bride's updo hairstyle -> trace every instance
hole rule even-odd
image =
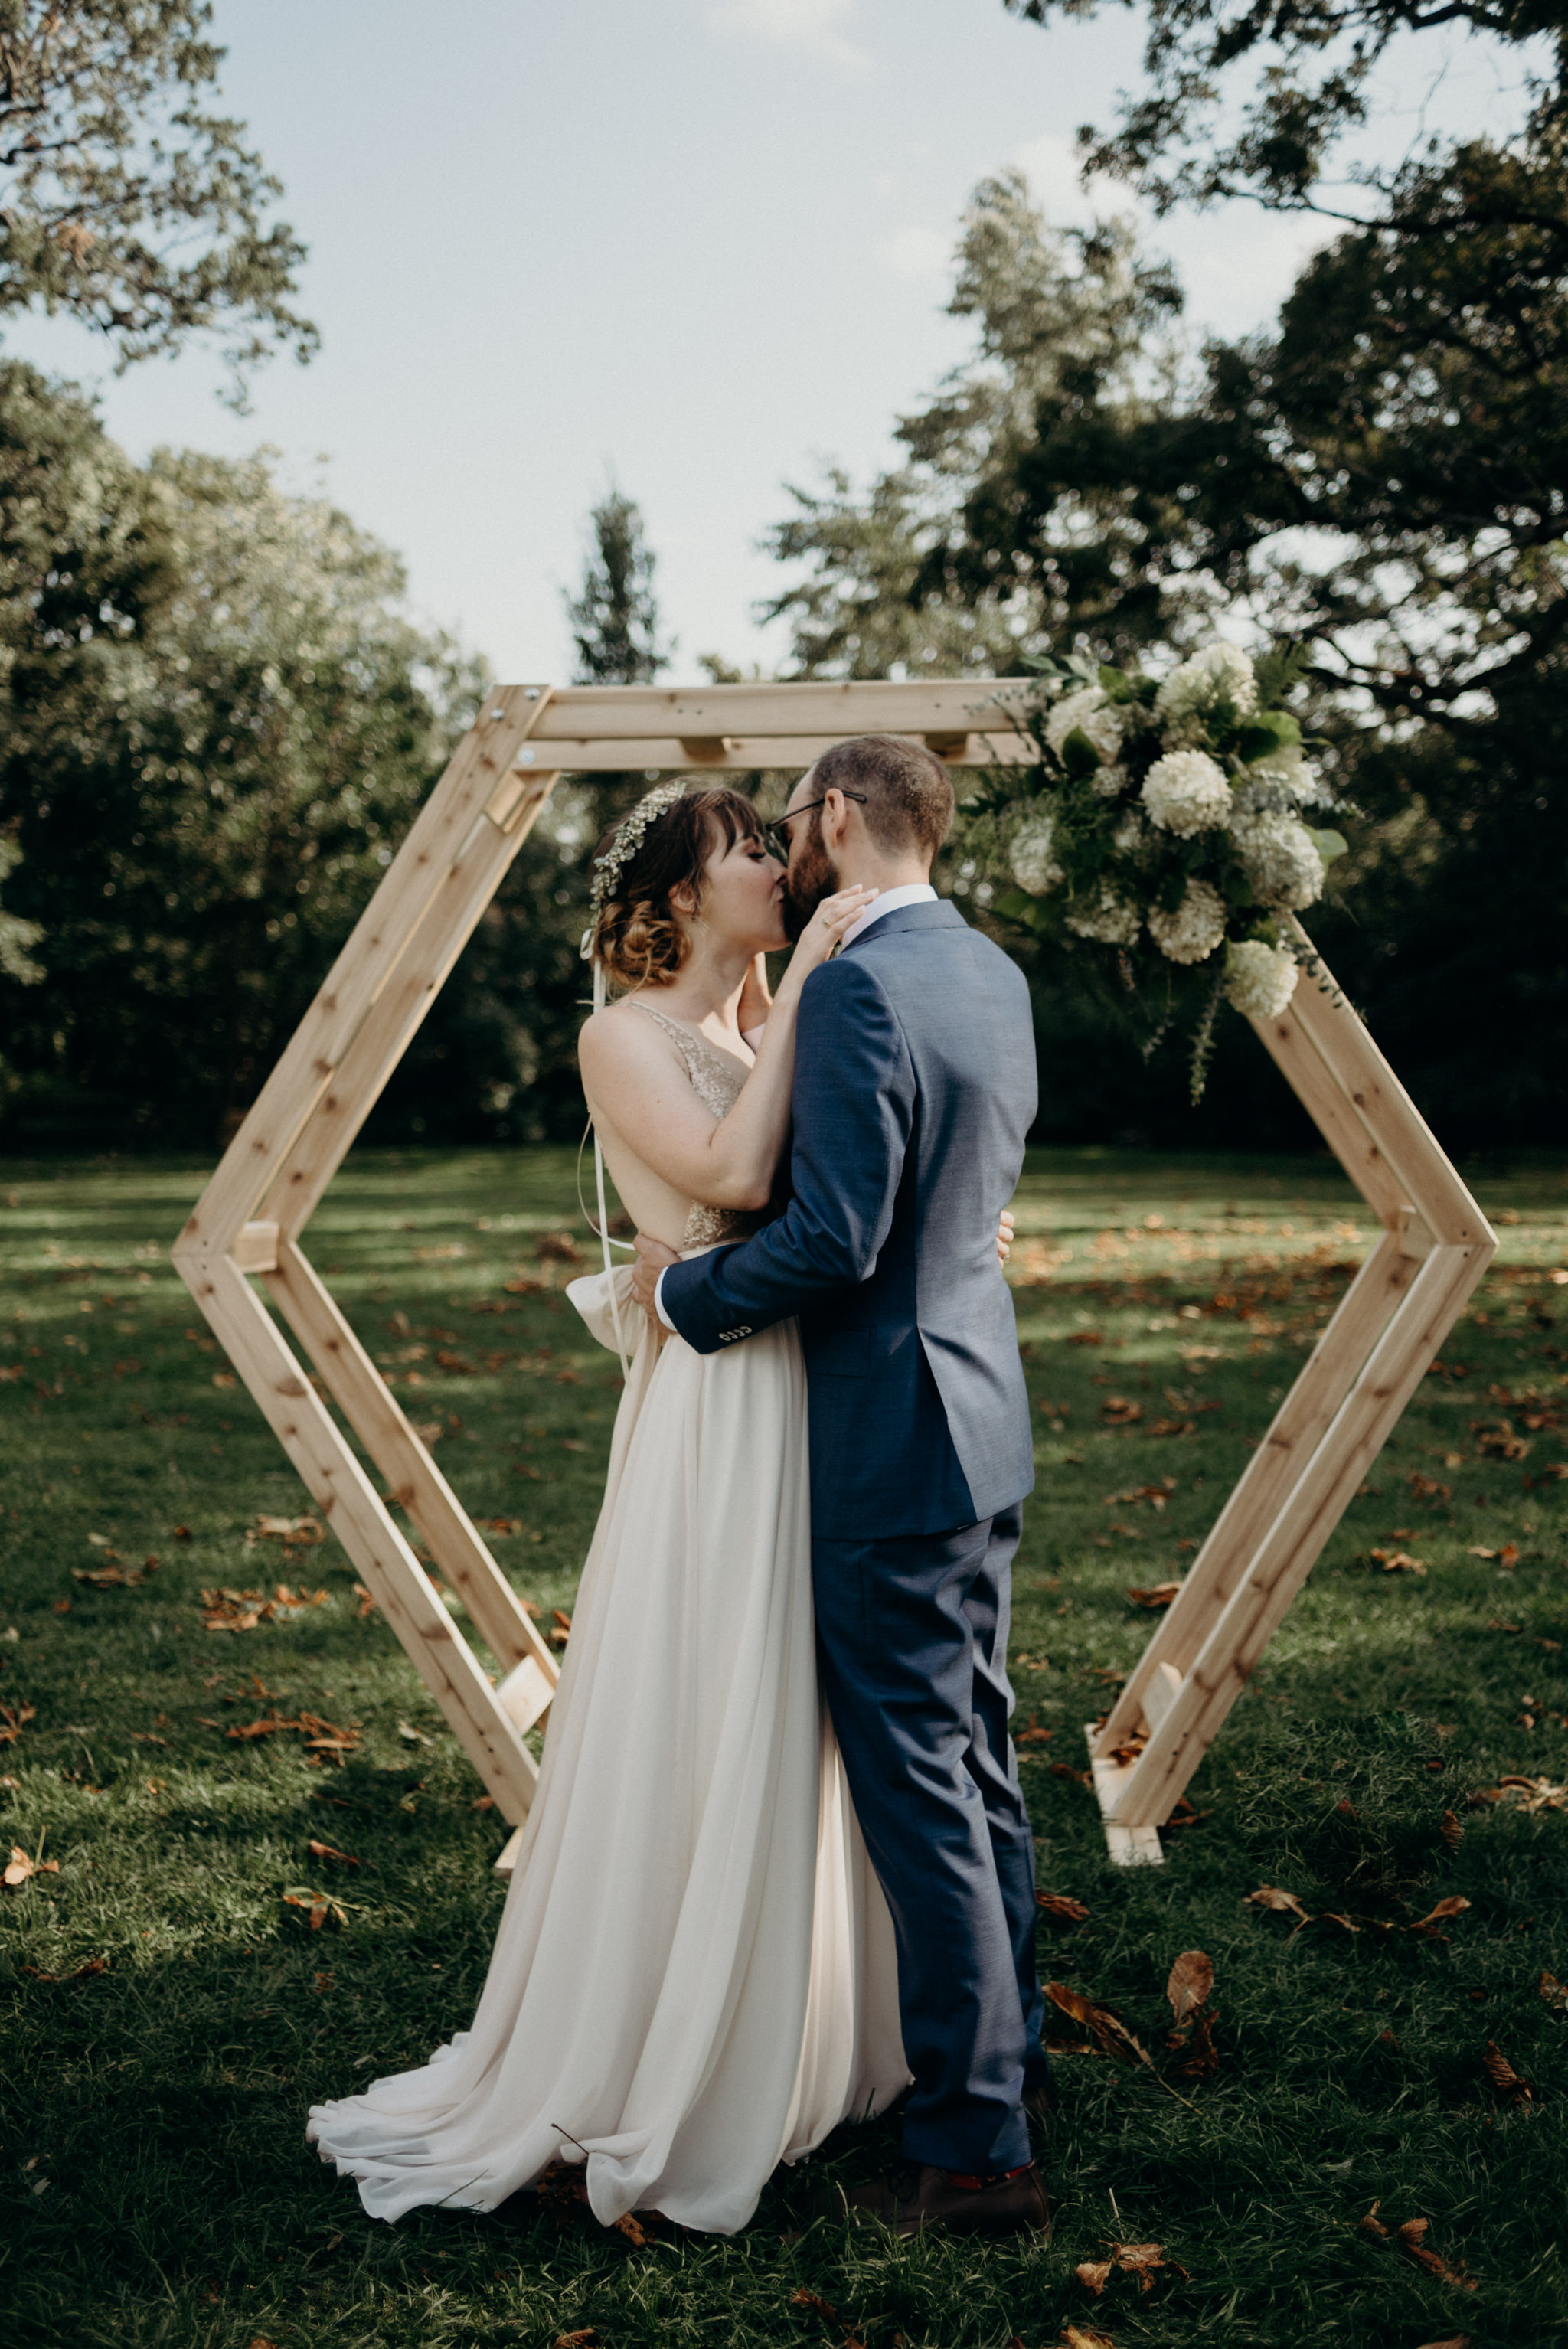
[[[727,849],[743,840],[765,838],[762,822],[751,802],[735,790],[720,786],[700,786],[671,797],[668,804],[645,817],[645,799],[603,835],[594,855],[596,895],[600,875],[609,879],[590,937],[609,982],[622,991],[672,983],[690,953],[689,921],[672,904],[673,894],[684,886],[699,913],[707,885],[705,864],[721,840]]]

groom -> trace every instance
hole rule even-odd
[[[881,892],[831,960],[808,978],[799,1007],[789,1205],[752,1239],[687,1262],[639,1237],[638,1298],[700,1352],[712,1352],[798,1314],[809,1377],[813,1572],[820,1669],[861,1828],[896,1928],[902,2033],[914,2082],[903,2113],[904,2167],[851,2199],[905,2234],[932,2224],[996,2234],[1047,2226],[1046,2199],[1029,2152],[1026,2110],[1045,2111],[1049,2080],[1035,1962],[1033,1847],[1006,1724],[1010,1568],[1033,1475],[1031,1431],[1010,1299],[995,1257],[996,1218],[1014,1191],[1037,1098],[1029,995],[1017,968],[930,887],[930,865],[953,821],[953,789],[944,763],[918,742],[871,735],[835,746],[803,777],[773,832],[788,843],[787,897],[797,926],[827,894],[859,882]]]

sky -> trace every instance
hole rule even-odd
[[[1079,123],[1112,118],[1117,90],[1137,81],[1141,15],[1123,7],[1045,31],[1006,14],[997,0],[216,0],[215,36],[228,49],[222,90],[286,190],[278,210],[311,247],[298,305],[321,327],[323,350],[309,367],[276,359],[254,379],[253,413],[237,419],[220,404],[222,364],[200,347],[115,378],[95,337],[67,321],[7,321],[9,347],[98,390],[108,427],[139,459],[161,443],[236,453],[270,445],[290,487],[324,491],[405,558],[414,616],[450,629],[507,679],[566,681],[572,661],[561,593],[581,578],[586,512],[613,482],[643,507],[676,682],[695,678],[703,652],[770,668],[787,655],[787,631],[753,616],[786,576],[758,541],[832,460],[861,481],[891,460],[892,424],[970,350],[970,328],[944,316],[959,216],[975,184],[1005,164],[1019,164],[1057,223],[1089,217],[1071,151]],[[1150,244],[1177,263],[1195,330],[1235,335],[1265,324],[1324,228],[1233,206],[1147,224]],[[1410,129],[1425,109],[1476,115],[1496,94],[1486,76],[1451,78],[1434,101],[1426,71],[1400,100]],[[1125,191],[1099,190],[1099,210],[1134,210]]]

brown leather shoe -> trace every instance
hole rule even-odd
[[[958,2187],[946,2168],[909,2163],[849,2196],[851,2216],[873,2218],[902,2236],[911,2236],[928,2227],[942,2226],[958,2233],[999,2235],[1030,2231],[1048,2240],[1052,2221],[1037,2167],[1032,2163],[1010,2178],[979,2188]]]

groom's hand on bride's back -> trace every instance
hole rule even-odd
[[[655,1291],[659,1276],[665,1268],[680,1260],[677,1252],[658,1240],[639,1233],[634,1237],[635,1258],[634,1265],[634,1296],[647,1315],[656,1338],[662,1339],[665,1332],[656,1312]]]

